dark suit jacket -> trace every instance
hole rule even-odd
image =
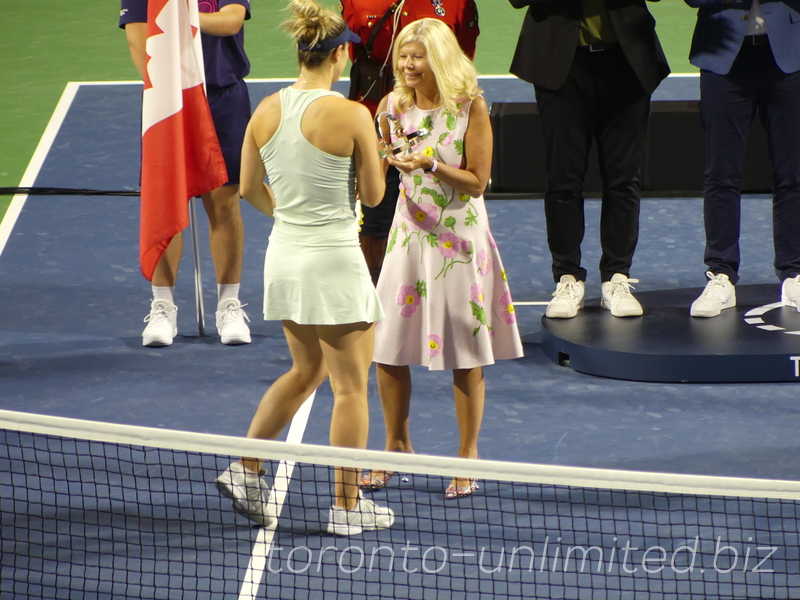
[[[752,4],[749,0],[745,1],[725,2],[721,0],[684,0],[691,6],[699,8],[690,54],[690,62],[697,67],[722,75],[728,74],[736,57],[740,51],[748,26],[747,16]],[[760,5],[775,62],[784,73],[792,73],[800,71],[800,0],[761,0]]]
[[[516,8],[529,7],[523,23],[510,72],[524,80],[549,89],[557,89],[565,82],[579,42],[579,29],[582,16],[582,0],[508,0]],[[669,73],[669,67],[655,31],[655,21],[646,6],[645,0],[607,0],[609,14],[622,50],[647,93],[651,93]]]

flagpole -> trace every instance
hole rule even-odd
[[[198,329],[200,337],[205,337],[205,323],[203,297],[202,280],[198,234],[196,224],[197,219],[196,214],[196,198],[189,200],[189,213],[192,253],[194,272],[196,302],[196,309],[198,325]]]

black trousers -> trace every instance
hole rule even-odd
[[[773,168],[773,237],[776,273],[781,280],[800,275],[800,72],[785,75],[776,65],[769,44],[755,45],[744,43],[728,75],[720,75],[706,71],[701,71],[701,116],[706,139],[706,168],[704,182],[704,219],[706,235],[705,262],[711,272],[727,274],[733,283],[738,282],[740,221],[741,179],[747,136],[757,111],[767,133],[769,153]]]
[[[581,246],[585,230],[583,186],[592,142],[596,143],[603,188],[600,226],[601,258],[599,266],[602,283],[610,280],[615,273],[629,274],[638,239],[640,194],[639,175],[650,108],[650,96],[642,87],[617,43],[600,52],[578,49],[566,82],[557,91],[535,86],[535,90],[545,145],[547,181],[544,201],[548,241],[554,279],[557,283],[562,275],[569,274],[582,281],[586,279],[586,271],[581,265]]]

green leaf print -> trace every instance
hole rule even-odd
[[[478,305],[475,301],[470,301],[470,305],[472,309],[472,313],[476,318],[482,325],[487,325],[486,316],[484,308]]]
[[[421,175],[417,174],[415,174],[413,178],[413,179],[415,186],[418,186],[422,184],[422,179]]]
[[[434,190],[430,188],[423,188],[420,193],[423,194],[427,194],[431,196],[435,205],[443,209],[447,207],[450,203],[444,195],[440,194]]]
[[[423,280],[418,280],[415,285],[415,289],[421,298],[427,297],[427,291],[426,282]]]
[[[440,135],[438,140],[438,144],[441,144],[450,134],[449,132],[445,132]]]
[[[431,248],[435,248],[439,247],[438,235],[435,233],[431,233],[428,235],[423,237],[425,237],[425,238],[428,242]]]
[[[392,249],[396,241],[397,236],[398,232],[398,228],[394,227],[391,231],[391,235],[386,252],[388,254]]]
[[[456,150],[458,155],[463,155],[464,153],[464,145],[463,140],[455,140],[454,142],[454,146]]]
[[[455,116],[448,112],[446,112],[446,125],[449,130],[453,130],[455,128],[457,120]]]
[[[472,207],[469,207],[467,211],[467,215],[464,222],[464,226],[471,227],[477,223],[477,213],[473,211]]]
[[[451,216],[450,216],[446,218],[444,222],[444,226],[454,231],[455,234],[454,226],[455,227],[457,221],[456,221],[455,217]]]
[[[424,117],[420,124],[418,129],[425,129],[429,132],[433,131],[433,125],[432,120],[430,115]],[[420,136],[421,139],[425,139],[430,133],[425,136]]]

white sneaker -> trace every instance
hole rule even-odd
[[[378,506],[371,500],[362,497],[360,493],[356,507],[349,511],[337,506],[332,506],[329,512],[329,520],[327,528],[328,533],[347,536],[360,534],[364,530],[377,530],[391,527],[394,522],[394,513],[390,508]]]
[[[173,344],[173,339],[177,334],[177,307],[169,302],[164,300],[153,300],[151,304],[151,312],[143,319],[147,324],[142,334],[142,342],[143,346],[156,347],[167,346]]]
[[[795,276],[795,277],[784,279],[782,286],[782,301],[784,305],[796,308],[799,313],[800,311],[800,276]]]
[[[562,275],[555,291],[553,294],[553,298],[547,306],[545,315],[549,318],[572,318],[576,316],[578,311],[584,306],[584,299],[585,285],[583,281],[577,281],[573,275]]]
[[[219,492],[224,496],[231,499],[235,512],[265,527],[270,526],[275,520],[277,516],[277,509],[270,500],[269,487],[260,475],[247,469],[240,462],[233,462],[214,482]]]
[[[624,317],[639,316],[643,314],[643,310],[639,302],[635,299],[630,290],[633,289],[630,283],[638,283],[639,279],[630,279],[626,275],[619,273],[615,273],[610,281],[601,284],[602,297],[601,302],[601,307],[610,311],[613,316],[620,317]]]
[[[250,321],[243,309],[243,306],[237,298],[223,299],[219,302],[216,313],[216,326],[223,344],[232,345],[246,344],[251,342],[250,330],[245,321]]]
[[[732,308],[736,306],[736,299],[735,288],[726,274],[717,274],[710,271],[705,273],[709,280],[703,292],[692,304],[690,310],[691,317],[714,317],[720,315],[722,310]]]

